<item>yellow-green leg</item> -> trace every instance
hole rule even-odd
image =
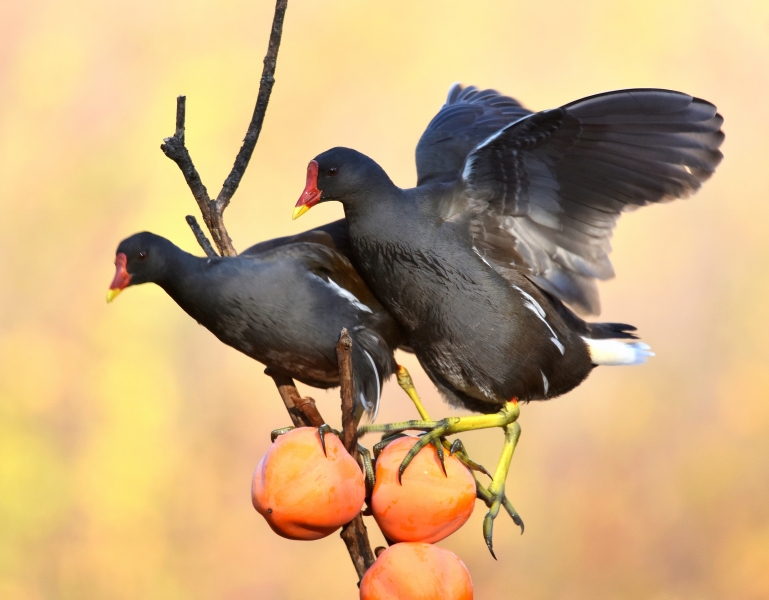
[[[410,430],[420,430],[426,432],[406,456],[399,470],[400,475],[413,457],[426,445],[445,436],[468,431],[497,427],[504,427],[516,421],[520,413],[518,402],[514,400],[506,403],[498,413],[487,415],[475,415],[460,417],[449,417],[439,421],[427,420],[415,420],[381,425],[371,424],[360,427],[358,432],[361,436],[367,433],[378,432],[395,434]]]
[[[521,430],[519,423],[514,423],[503,426],[505,434],[505,440],[502,453],[493,478],[488,490],[489,499],[492,504],[487,503],[489,510],[483,521],[483,535],[490,552],[496,560],[492,542],[493,522],[499,512],[501,506],[504,506],[508,513],[516,524],[521,528],[523,534],[524,527],[523,522],[505,495],[505,484],[513,454],[519,438]]]
[[[445,475],[446,474],[444,462],[444,448],[448,450],[450,455],[454,455],[472,471],[482,472],[491,478],[491,474],[481,465],[470,459],[461,441],[457,439],[451,445],[444,437],[439,440],[433,440],[432,444],[436,449],[437,454]],[[398,365],[398,369],[396,375],[399,386],[404,390],[411,399],[422,419],[427,421],[431,420],[428,413],[421,400],[416,390],[411,377],[407,369],[403,365]],[[379,443],[379,451],[380,451],[385,444]],[[383,442],[390,441],[387,437]]]
[[[398,365],[396,376],[399,385],[411,399],[417,410],[423,420],[429,420],[429,416],[416,390],[409,372],[404,366]],[[445,467],[443,447],[443,440],[433,440],[432,445],[435,447],[444,475],[447,475]]]
[[[414,387],[412,378],[406,368],[399,364],[396,375],[399,386],[405,391],[412,401],[423,420],[430,420],[429,416],[421,401],[421,400]]]
[[[523,522],[505,495],[505,482],[514,450],[520,435],[520,425],[516,422],[520,414],[518,401],[514,400],[505,404],[499,412],[491,415],[476,415],[461,417],[449,417],[436,422],[427,418],[420,421],[415,420],[381,425],[367,425],[359,428],[359,435],[372,432],[379,432],[395,434],[410,430],[420,430],[426,432],[404,458],[399,468],[399,478],[416,454],[426,445],[445,436],[472,430],[500,427],[505,431],[505,441],[502,454],[489,487],[485,488],[476,480],[477,496],[486,503],[489,510],[484,520],[484,538],[491,553],[495,558],[492,543],[493,521],[499,513],[499,509],[503,506],[516,524],[520,526],[523,533]],[[428,416],[420,402],[418,409],[422,416]]]

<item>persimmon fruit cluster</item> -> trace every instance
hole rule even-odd
[[[371,498],[371,506],[374,517],[385,536],[395,544],[380,554],[361,580],[360,595],[361,600],[395,600],[401,598],[420,600],[471,600],[473,595],[471,578],[462,562],[453,552],[431,545],[459,529],[471,516],[475,501],[475,478],[455,456],[447,455],[442,468],[436,449],[429,445],[418,452],[399,479],[398,472],[404,458],[418,440],[414,437],[404,436],[389,443],[377,458],[376,481]],[[308,427],[294,429],[278,437],[256,468],[252,484],[253,505],[276,533],[288,539],[311,540],[325,537],[353,519],[361,511],[366,495],[364,478],[360,468],[335,435],[325,435],[325,454],[317,429]]]

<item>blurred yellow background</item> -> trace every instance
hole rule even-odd
[[[699,194],[690,200],[645,209],[622,218],[614,239],[617,280],[602,285],[603,319],[633,323],[658,355],[644,368],[600,368],[576,391],[552,402],[523,407],[521,439],[506,489],[527,524],[523,537],[503,514],[495,526],[496,563],[481,539],[482,504],[466,527],[443,543],[466,561],[481,599],[769,599],[769,171],[769,3],[667,0],[558,2],[290,1],[277,71],[277,80],[257,152],[226,217],[236,248],[334,219],[342,213],[337,203],[320,206],[294,224],[289,218],[311,157],[335,144],[354,147],[374,157],[404,188],[415,183],[414,146],[453,81],[499,89],[534,109],[550,108],[599,91],[627,87],[665,87],[714,101],[726,119],[725,161]],[[136,0],[132,2],[32,0],[0,3],[0,181],[3,186],[0,267],[0,599],[288,599],[358,597],[353,568],[337,535],[313,543],[290,542],[275,536],[250,505],[251,472],[269,444],[269,431],[289,422],[277,394],[260,365],[221,344],[154,286],[131,288],[109,307],[104,300],[118,241],[139,230],[152,230],[199,254],[183,215],[198,212],[179,171],[158,149],[163,137],[173,134],[176,94],[188,95],[187,142],[203,180],[214,195],[229,171],[253,109],[274,4],[269,0]],[[502,444],[499,430],[464,436],[472,454],[491,467]],[[414,412],[393,381],[386,388],[380,421],[401,420]],[[433,415],[449,413],[413,359],[405,357]],[[338,394],[311,390],[324,415],[338,417]]]

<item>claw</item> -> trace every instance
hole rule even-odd
[[[284,434],[294,429],[294,426],[290,426],[286,427],[273,430],[270,434],[271,441],[273,444],[279,436]]]
[[[384,449],[388,445],[393,441],[398,438],[405,437],[405,434],[400,433],[388,436],[382,438],[382,440],[373,446],[374,458],[377,459],[379,455]]]
[[[484,539],[489,550],[493,558],[497,560],[496,556],[493,549],[493,524],[496,513],[493,516],[491,509],[484,518],[483,527],[483,533]],[[497,511],[498,513],[499,506],[497,506]]]
[[[441,466],[443,472],[445,477],[449,477],[448,476],[445,465],[443,445],[442,440],[438,439],[434,439],[431,443],[436,450]]]
[[[525,527],[522,519],[505,495],[502,500],[502,504],[506,511],[509,515],[513,521],[521,530],[521,535],[523,535]]]
[[[469,458],[469,456],[461,440],[456,438],[452,443],[449,449],[449,453],[453,456],[455,455],[465,466],[471,470],[480,472],[491,478],[492,476],[485,467]]]
[[[364,474],[366,489],[366,494],[367,498],[370,498],[372,492],[375,484],[375,473],[369,450],[360,444],[358,444],[358,453],[359,463]]]
[[[437,440],[443,436],[448,428],[448,424],[438,425],[438,426],[421,436],[417,442],[409,451],[402,461],[398,471],[398,482],[401,483],[402,474],[419,451],[427,445],[433,442],[433,440]]]
[[[318,427],[318,433],[320,440],[321,445],[325,456],[327,456],[327,453],[325,441],[325,434],[332,433],[336,435],[341,438],[339,432],[330,427],[328,424],[325,423]]]

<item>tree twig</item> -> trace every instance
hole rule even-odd
[[[288,376],[276,373],[270,369],[266,369],[265,374],[271,377],[274,381],[293,423],[297,427],[310,426],[319,427],[325,423],[316,406],[315,401],[311,398],[302,398],[299,393],[292,379]]]
[[[342,441],[348,452],[357,460],[358,455],[357,446],[357,425],[355,417],[353,376],[351,355],[352,349],[352,340],[347,330],[343,328],[336,349],[340,379],[340,388],[343,434]]]
[[[180,169],[201,211],[205,223],[210,232],[212,227],[211,223],[209,206],[211,201],[207,191],[193,163],[190,155],[185,145],[185,130],[186,96],[177,96],[176,130],[174,135],[164,139],[161,149],[167,157],[174,161]]]
[[[203,231],[200,227],[195,217],[191,215],[187,215],[185,218],[199,244],[209,258],[217,257],[218,255]]]
[[[251,157],[261,131],[267,107],[273,86],[275,82],[274,76],[278,52],[281,41],[283,23],[288,0],[277,0],[267,52],[263,62],[263,69],[256,103],[252,119],[240,150],[230,173],[226,179],[216,201],[216,208],[219,215],[225,210],[238,187]]]
[[[311,426],[318,427],[325,422],[322,418],[313,400],[309,398],[301,398],[291,378],[267,369],[264,373],[273,378],[280,395],[295,426]],[[352,521],[343,526],[340,536],[344,542],[360,580],[376,558],[372,552],[365,525],[360,512]],[[343,429],[345,424],[344,398],[348,397],[352,403],[352,376],[350,355],[351,341],[347,335],[348,344],[339,352],[345,340],[344,335],[337,346],[338,358],[340,365],[344,362],[348,364],[350,377],[341,379],[341,393],[343,400]],[[353,457],[357,459],[357,431],[354,427],[354,439],[355,453]],[[351,415],[353,424],[355,424],[354,409],[346,412]],[[343,443],[347,446],[343,436]],[[343,334],[348,333],[344,329]]]
[[[346,449],[356,461],[358,456],[357,443],[357,424],[355,416],[353,375],[352,366],[352,340],[347,330],[343,329],[336,347],[337,358],[340,376],[340,388],[343,434],[342,440]],[[376,559],[372,550],[361,514],[358,514],[352,521],[343,527],[340,535],[346,545],[360,580]]]
[[[249,162],[261,131],[271,92],[275,82],[274,76],[287,4],[287,0],[277,0],[270,36],[254,112],[242,145],[231,171],[216,199],[212,201],[192,161],[191,157],[185,145],[185,130],[186,98],[182,96],[177,97],[176,128],[174,135],[164,139],[161,150],[178,165],[199,206],[204,222],[221,254],[225,256],[233,256],[237,254],[223,221],[223,213],[238,187]]]

